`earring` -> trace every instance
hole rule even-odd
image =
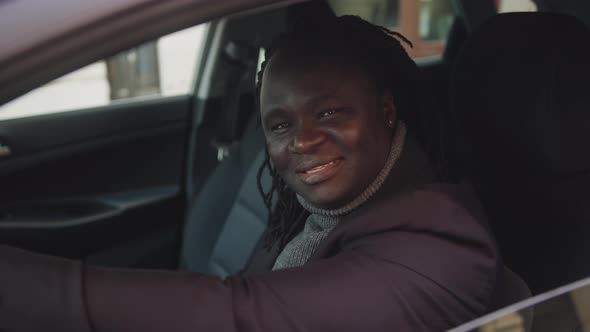
[[[389,119],[391,120],[388,120],[388,125],[391,129],[392,128],[394,127],[394,123],[393,120]]]

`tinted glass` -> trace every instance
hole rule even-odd
[[[453,14],[452,4],[450,0],[421,0],[419,12],[420,17],[419,24],[419,31],[421,39],[425,41],[446,41],[454,17]]]
[[[570,332],[590,332],[590,278],[583,281],[543,294],[465,325],[451,331],[456,332],[476,331],[481,332],[555,332],[559,331]]]
[[[367,0],[363,1],[353,0],[330,0],[329,2],[333,10],[338,16],[345,15],[357,15],[370,22],[390,28],[397,28],[400,24],[400,0]]]
[[[192,91],[195,74],[206,31],[206,23],[194,27],[173,33],[111,57],[86,66],[52,81],[0,107],[0,120],[12,119],[68,111],[74,111],[94,107],[105,106],[117,101],[133,102],[148,97],[165,97],[188,94]]]
[[[399,32],[413,42],[413,48],[405,47],[409,54],[414,58],[440,57],[444,49],[450,28],[454,19],[452,0],[327,0],[336,15],[357,15],[370,22]]]

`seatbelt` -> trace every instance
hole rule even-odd
[[[245,80],[248,79],[250,70],[257,62],[258,50],[254,47],[245,43],[231,41],[226,45],[222,56],[224,61],[227,66],[226,94],[223,100],[222,108],[221,121],[218,132],[212,143],[217,150],[217,159],[220,161],[229,156],[231,147],[237,143],[238,139],[238,122],[240,114],[240,103],[241,89]]]

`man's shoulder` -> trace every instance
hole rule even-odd
[[[357,227],[361,228],[380,227],[392,230],[411,229],[418,231],[422,230],[436,232],[454,232],[463,233],[478,230],[489,232],[484,211],[477,197],[467,184],[438,183],[431,183],[381,196],[370,202],[347,217],[347,222],[353,228]]]
[[[386,269],[390,267],[403,268],[416,278],[411,281],[424,280],[456,298],[472,301],[482,307],[489,306],[501,263],[498,250],[493,236],[488,226],[476,196],[466,186],[451,184],[430,184],[388,197],[367,208],[365,212],[354,217],[348,231],[343,232],[342,241],[344,251],[353,250],[381,263],[382,268]]]

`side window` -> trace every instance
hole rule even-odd
[[[513,12],[530,12],[537,11],[537,5],[531,0],[496,0],[496,6],[498,13]]]
[[[546,332],[551,331],[584,332],[590,331],[590,279],[584,279],[574,283],[557,288],[527,300],[495,312],[453,329],[456,332]]]
[[[263,48],[260,48],[259,50],[258,57],[256,73],[255,82],[257,82],[257,76],[260,71],[262,67],[262,65],[265,59],[265,51],[267,51]]]
[[[409,54],[414,58],[436,57],[442,54],[454,16],[452,8],[452,0],[368,0],[364,1],[346,0],[328,0],[337,15],[357,15],[368,21],[391,29],[399,32],[408,38],[414,44],[414,48],[407,48]]]
[[[192,91],[194,78],[207,25],[203,24],[168,35],[126,51],[106,59],[86,66],[52,81],[0,107],[0,120],[12,119],[103,106],[116,102],[131,102],[145,98],[164,97],[187,94]]]

